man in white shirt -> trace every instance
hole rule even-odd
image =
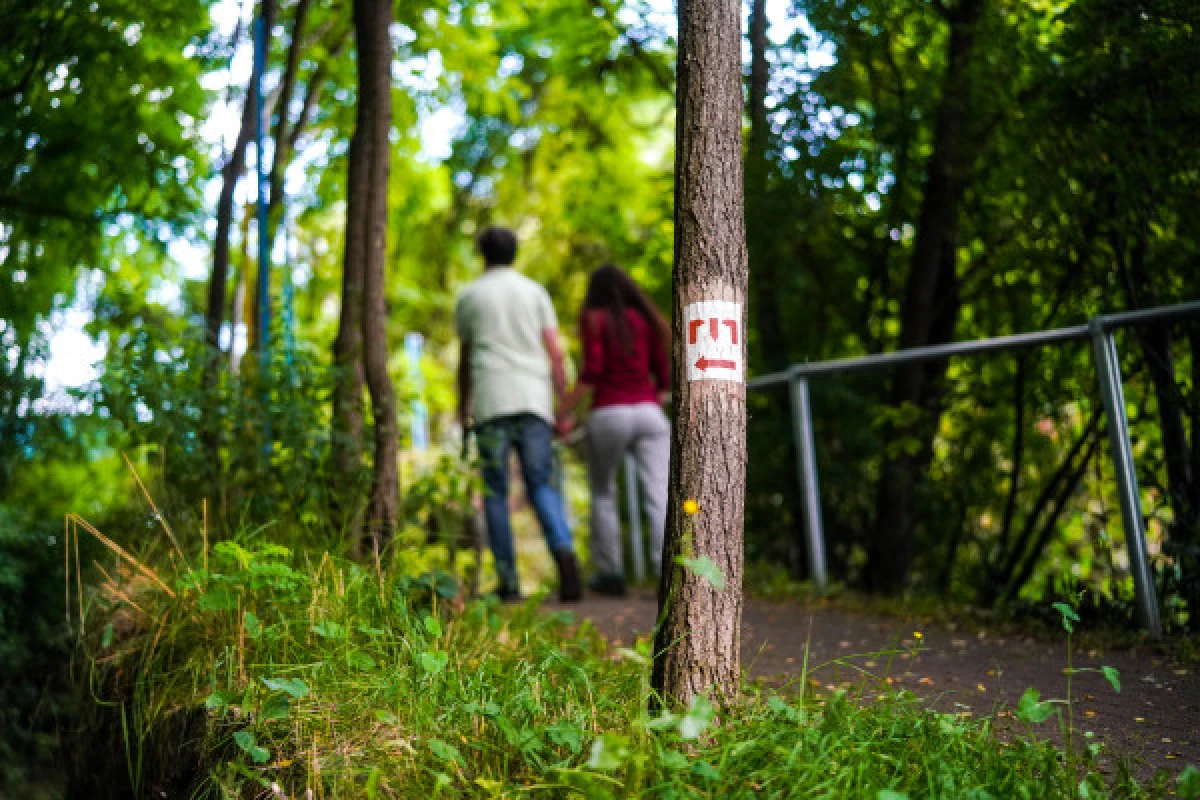
[[[520,597],[508,505],[508,467],[510,447],[517,452],[527,493],[558,568],[560,596],[565,603],[581,600],[582,590],[571,534],[567,524],[563,501],[554,485],[553,444],[556,400],[561,401],[567,389],[554,309],[544,287],[513,269],[517,246],[516,236],[506,228],[490,227],[478,237],[477,244],[485,263],[485,274],[464,288],[457,300],[455,317],[461,343],[458,382],[459,419],[465,431],[474,429],[481,457],[486,492],[484,504],[488,533],[498,577],[497,595],[506,600]]]

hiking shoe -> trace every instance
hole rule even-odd
[[[503,575],[498,575],[498,582],[497,587],[493,590],[492,595],[499,599],[503,603],[520,603],[523,599],[519,587],[519,583],[515,578],[507,579]]]
[[[588,582],[588,589],[595,593],[609,596],[622,597],[626,595],[627,591],[626,584],[623,576],[612,574],[600,573],[593,576]]]
[[[570,550],[562,550],[555,553],[555,561],[558,568],[560,601],[566,603],[574,603],[582,600],[583,588],[576,558],[574,552]]]

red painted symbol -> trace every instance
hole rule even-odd
[[[722,323],[730,328],[732,337],[732,344],[737,345],[738,343],[738,321],[726,319]]]
[[[708,318],[710,338],[715,342],[719,340],[719,335],[720,325],[723,324],[730,329],[732,340],[732,344],[738,345],[738,321],[728,319]],[[705,320],[697,319],[689,322],[689,343],[693,345],[697,343],[698,330],[703,326]]]
[[[710,368],[719,369],[728,369],[733,370],[737,368],[736,361],[709,359],[702,357],[694,364],[699,370],[704,371]]]

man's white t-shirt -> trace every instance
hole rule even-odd
[[[543,340],[543,330],[557,328],[557,320],[549,295],[541,285],[510,267],[493,267],[463,289],[457,300],[455,319],[458,336],[469,345],[473,416],[477,424],[498,417],[523,413],[536,414],[553,424],[553,394],[549,360]]]

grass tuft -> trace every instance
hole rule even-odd
[[[401,545],[363,564],[254,539],[220,542],[191,569],[165,552],[152,568],[78,518],[74,519],[118,556],[108,579],[87,590],[86,624],[81,635],[82,675],[95,712],[80,736],[101,742],[78,749],[75,781],[93,779],[110,788],[90,792],[92,797],[382,798],[387,797],[654,797],[994,798],[1163,797],[1163,787],[1141,786],[1124,774],[1107,780],[1086,761],[1071,766],[1051,742],[997,737],[991,721],[931,712],[916,697],[879,683],[866,696],[837,691],[820,696],[748,685],[741,703],[719,717],[707,699],[658,717],[648,714],[649,643],[614,651],[588,623],[539,609],[535,601],[514,609],[483,600],[462,604],[454,578],[436,569],[436,551]]]

